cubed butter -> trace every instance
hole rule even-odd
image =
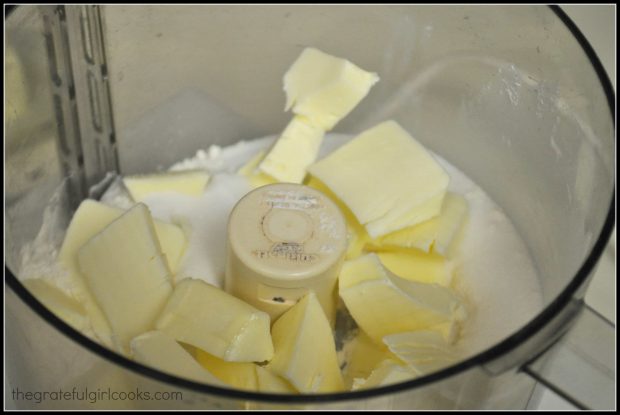
[[[280,394],[298,394],[297,390],[287,381],[281,377],[275,374],[270,370],[257,365],[256,368],[256,372],[258,384],[258,389],[260,392]]]
[[[130,340],[140,334],[152,329],[156,317],[161,311],[172,292],[172,274],[160,246],[149,210],[144,204],[137,204],[111,223],[82,246],[77,252],[78,264],[87,286],[109,322],[116,346],[127,353]]]
[[[384,235],[422,222],[439,214],[449,181],[449,176],[427,150],[394,121],[386,121],[362,133],[326,157],[309,167],[309,172],[327,186],[352,212],[373,239]]]
[[[125,212],[124,210],[109,206],[91,199],[86,199],[80,205],[73,216],[69,226],[58,257],[71,272],[77,268],[77,250],[86,242]],[[161,248],[172,271],[176,272],[187,245],[186,238],[180,226],[154,219],[155,229]]]
[[[347,226],[347,250],[345,256],[346,260],[356,258],[361,255],[365,246],[372,241],[363,225],[359,223],[354,215],[351,211],[326,185],[316,178],[312,176],[309,176],[305,184],[320,191],[330,198],[339,208],[345,218]]]
[[[161,331],[151,331],[140,335],[131,340],[130,344],[131,356],[138,362],[154,368],[166,373],[194,381],[220,386],[225,385],[218,378],[204,368],[180,345],[173,339]]]
[[[260,150],[243,165],[238,169],[237,174],[244,176],[249,176],[255,173],[259,165],[262,161],[267,153],[266,150]]]
[[[407,366],[396,360],[388,359],[379,364],[366,379],[362,378],[355,379],[352,386],[352,390],[369,389],[403,382],[411,380],[417,377],[417,374]]]
[[[449,366],[455,363],[459,360],[459,355],[454,346],[452,346],[442,333],[436,330],[423,330],[419,331],[406,332],[389,335],[383,338],[383,343],[388,347],[390,351],[402,361],[419,376],[428,374]]]
[[[400,278],[387,270],[376,255],[371,253],[349,261],[345,261],[339,279],[339,292],[348,310],[358,325],[363,330],[376,342],[380,342],[384,336],[401,332],[425,329],[444,324],[451,325],[460,323],[466,316],[464,305],[457,295],[451,289],[434,284],[426,284]]]
[[[265,368],[254,363],[227,362],[217,358],[197,348],[196,358],[199,363],[227,385],[240,389],[270,393],[274,393],[297,394],[298,392],[294,389],[290,383]]]
[[[156,328],[165,332],[177,340],[189,344],[223,360],[234,362],[260,362],[270,360],[274,352],[270,331],[270,316],[222,290],[197,279],[187,278],[177,284],[171,297],[156,323]]]
[[[269,175],[258,170],[258,167],[265,157],[267,152],[265,150],[261,150],[237,171],[238,174],[247,178],[252,188],[256,188],[273,183],[277,183],[277,180]]]
[[[240,389],[254,391],[258,391],[258,383],[256,371],[257,366],[253,363],[241,362],[227,362],[197,348],[195,358],[201,365],[225,384]]]
[[[315,161],[319,151],[324,134],[324,131],[310,122],[306,117],[297,115],[293,118],[261,162],[258,167],[260,171],[282,182],[301,183],[306,175],[306,168]]]
[[[91,199],[85,199],[79,206],[72,218],[68,228],[59,253],[58,259],[67,270],[72,283],[72,294],[83,306],[90,321],[95,334],[107,347],[114,347],[110,325],[86,284],[84,277],[80,271],[77,256],[77,252],[85,243],[124,213],[122,209],[109,206]],[[184,233],[178,226],[154,219],[155,230],[163,252],[172,272],[176,272],[186,248],[187,243]]]
[[[272,331],[275,353],[267,368],[290,382],[300,393],[322,393],[342,391],[344,387],[343,381],[337,359],[335,345],[330,324],[315,294],[311,291],[295,305],[287,311],[274,323]]]
[[[210,178],[209,174],[203,170],[193,170],[191,171],[179,171],[157,174],[130,176],[123,178],[123,182],[128,191],[135,202],[141,202],[148,196],[152,194],[168,192],[179,193],[190,196],[201,196]]]
[[[431,253],[426,253],[417,249],[405,248],[401,248],[385,251],[373,244],[365,245],[365,251],[371,252],[375,252],[383,265],[391,272],[399,277],[409,280],[423,283],[438,284],[444,286],[450,286],[452,279],[452,265],[443,257],[437,254]]]
[[[376,238],[389,232],[407,227],[413,224],[421,223],[431,218],[436,217],[440,211],[445,197],[445,192],[441,192],[431,196],[423,202],[417,205],[412,209],[402,212],[395,208],[380,219],[365,225],[367,232]]]
[[[378,364],[387,359],[395,357],[384,344],[376,343],[369,338],[363,331],[359,331],[353,339],[344,345],[344,351],[347,357],[346,361],[347,363],[343,370],[344,381],[347,389],[351,388],[355,379],[365,379],[369,377]]]
[[[304,116],[317,126],[326,131],[330,130],[343,118],[350,113],[353,109],[368,93],[370,89],[380,78],[374,73],[367,72],[347,60],[330,55],[314,48],[306,48],[297,59],[286,73],[284,77],[284,90],[286,94],[286,110],[292,109],[293,113]]]
[[[277,183],[278,181],[265,173],[259,171],[249,176],[248,175],[248,179],[252,188],[256,188],[270,184]]]
[[[435,252],[444,256],[449,256],[453,242],[466,220],[468,212],[468,205],[466,200],[461,196],[451,192],[447,192],[439,215],[433,218],[413,226],[386,235],[375,242],[385,248],[395,247],[416,248],[428,252]]]

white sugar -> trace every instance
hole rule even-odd
[[[201,197],[192,197],[179,194],[167,193],[154,194],[146,197],[143,201],[149,208],[154,217],[180,225],[186,233],[189,242],[176,281],[189,277],[201,279],[211,284],[222,287],[225,268],[226,248],[226,237],[228,217],[232,209],[239,199],[252,189],[245,178],[227,173],[220,173],[214,175],[205,192]]]
[[[440,157],[436,158],[452,178],[448,189],[465,197],[469,205],[469,217],[459,248],[454,256],[455,287],[465,298],[469,304],[470,317],[463,326],[458,346],[464,356],[469,356],[487,349],[505,338],[523,326],[542,309],[542,289],[536,270],[524,244],[511,222],[498,205],[479,187],[464,174]]]

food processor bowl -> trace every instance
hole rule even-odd
[[[613,227],[615,174],[614,99],[610,83],[590,45],[558,7],[532,6],[417,6],[410,5],[318,6],[109,6],[21,6],[12,9],[6,18],[5,181],[5,286],[6,373],[13,389],[4,393],[20,408],[259,409],[263,408],[376,409],[517,409],[526,407],[536,379],[543,382],[581,407],[614,407],[614,328],[583,306],[584,292]],[[55,252],[36,252],[24,257],[24,248],[36,238],[57,247],[78,201],[101,193],[90,187],[106,179],[106,173],[136,174],[161,170],[212,145],[227,145],[281,131],[287,121],[281,77],[291,63],[307,45],[346,58],[382,77],[367,98],[334,131],[355,134],[383,120],[394,119],[427,147],[466,173],[502,207],[528,248],[539,275],[544,304],[523,327],[481,353],[438,372],[410,381],[371,390],[319,395],[280,395],[252,393],[195,383],[138,364],[96,344],[55,317],[18,282],[24,263]],[[45,215],[56,217],[56,228],[40,230]],[[574,355],[581,364],[575,365],[564,357]]]

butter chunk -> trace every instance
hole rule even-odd
[[[223,360],[235,362],[261,362],[272,359],[274,351],[270,331],[270,316],[220,289],[208,284],[201,280],[187,278],[177,284],[171,297],[156,323],[156,328],[165,332],[177,340],[193,346]]]
[[[366,379],[362,378],[355,379],[352,386],[352,390],[369,389],[403,382],[411,380],[417,377],[417,374],[411,369],[405,365],[393,359],[387,359],[378,365]]]
[[[258,391],[258,381],[256,371],[257,366],[253,363],[237,362],[228,362],[209,354],[197,348],[195,358],[202,366],[225,384],[240,389],[254,391]]]
[[[265,150],[261,150],[237,171],[237,175],[238,174],[247,178],[252,188],[257,188],[266,185],[279,182],[277,180],[269,175],[258,170],[258,167],[265,157],[267,152]]]
[[[322,182],[348,207],[373,239],[384,235],[422,222],[439,214],[449,181],[449,176],[427,150],[394,121],[386,121],[362,133],[323,159],[312,165],[308,169],[311,174]]]
[[[252,188],[256,188],[264,186],[270,184],[277,183],[278,181],[272,177],[266,174],[259,171],[259,172],[256,173],[249,176],[248,175],[248,179]]]
[[[79,267],[89,289],[108,320],[116,343],[121,350],[126,351],[130,340],[136,336],[152,329],[155,319],[163,308],[172,291],[172,275],[161,249],[149,210],[144,204],[137,204],[106,227],[82,246],[77,253]]]
[[[344,349],[347,356],[346,365],[343,371],[345,385],[350,389],[355,379],[366,379],[381,362],[387,359],[394,357],[385,344],[376,343],[367,336],[363,331],[359,331],[351,341],[345,344]]]
[[[302,116],[295,116],[287,126],[268,153],[259,165],[259,170],[281,182],[301,183],[306,175],[306,168],[316,160],[324,134],[322,129],[312,124],[309,120]]]
[[[440,192],[430,197],[422,203],[418,204],[413,208],[403,213],[396,208],[378,220],[365,225],[367,232],[375,238],[393,230],[403,229],[411,224],[415,224],[420,223],[437,216],[441,209],[445,196],[445,192]]]
[[[295,305],[283,314],[273,325],[272,332],[275,350],[274,357],[266,367],[290,382],[300,393],[321,393],[343,391],[344,385],[336,354],[335,344],[330,324],[315,294],[311,291]]]
[[[68,272],[71,283],[72,295],[82,304],[89,319],[93,330],[98,339],[108,347],[114,347],[110,325],[89,289],[79,267],[77,256],[78,250],[89,240],[122,215],[124,210],[109,206],[91,199],[82,201],[71,220],[58,256],[59,261]],[[179,226],[154,219],[155,230],[163,252],[173,274],[177,271],[187,245],[186,237]]]
[[[461,196],[452,192],[448,192],[445,197],[440,214],[433,218],[419,224],[389,234],[384,236],[376,242],[383,247],[393,247],[416,248],[428,252],[435,252],[444,256],[448,256],[451,250],[452,244],[467,218],[468,212],[468,205],[466,200]]]
[[[426,253],[417,249],[405,248],[400,248],[396,250],[384,251],[379,248],[376,253],[383,265],[391,272],[399,277],[409,280],[423,283],[436,284],[444,286],[450,286],[452,279],[452,265],[443,257],[433,253]],[[371,245],[368,245],[364,248],[368,251],[375,252],[375,247]]]
[[[389,335],[383,338],[383,342],[390,350],[395,355],[404,362],[419,376],[425,375],[439,370],[455,363],[459,360],[459,355],[446,337],[438,331],[434,330],[422,330],[420,331],[406,332]]]
[[[85,310],[80,302],[64,293],[58,288],[51,283],[41,278],[21,280],[21,282],[32,295],[47,308],[59,318],[78,331],[86,330],[90,324]]]
[[[358,325],[375,342],[381,342],[384,336],[396,333],[430,328],[443,325],[448,329],[464,320],[466,316],[464,305],[452,290],[435,284],[427,284],[403,279],[393,274],[383,267],[377,255],[371,253],[349,261],[345,261],[339,279],[339,293],[351,315]]]
[[[313,176],[309,176],[306,183],[307,186],[314,188],[320,191],[330,198],[340,209],[345,219],[347,227],[347,250],[345,256],[346,260],[356,258],[361,255],[366,245],[372,241],[363,225],[360,224],[347,206],[333,194],[329,188],[319,180]]]
[[[67,268],[73,271],[77,268],[77,252],[80,247],[95,235],[100,232],[113,221],[122,215],[125,211],[87,198],[80,205],[73,216],[69,226],[59,254],[59,258]],[[153,220],[157,236],[164,254],[172,271],[176,272],[187,245],[186,238],[180,226],[158,220]]]
[[[254,363],[232,362],[228,362],[211,355],[199,349],[195,349],[195,359],[207,370],[215,376],[226,385],[245,390],[272,393],[283,393],[296,394],[297,392],[289,383],[277,375],[266,369]]]
[[[258,386],[258,390],[261,392],[283,394],[289,393],[290,394],[296,394],[298,393],[294,387],[288,382],[279,376],[273,373],[269,370],[263,367],[256,365],[256,371]]]
[[[284,77],[284,90],[286,94],[286,111],[292,109],[293,113],[305,116],[315,125],[328,132],[343,118],[351,112],[354,108],[368,93],[370,89],[380,78],[374,73],[367,72],[347,60],[330,55],[314,48],[306,48],[286,73]]]
[[[290,122],[263,159],[259,162],[258,171],[267,177],[259,177],[254,171],[249,177],[260,185],[267,178],[272,178],[280,182],[301,183],[306,175],[308,166],[316,160],[325,131],[329,130],[355,107],[367,94],[374,83],[378,81],[376,74],[366,72],[346,60],[329,55],[313,48],[306,48],[284,76],[284,87],[287,97],[286,110],[292,109],[295,116]]]
[[[131,340],[130,345],[131,354],[134,360],[145,365],[152,367],[166,373],[198,382],[214,385],[223,386],[223,383],[199,364],[186,350],[173,339],[161,331],[151,331],[138,336]]]
[[[166,192],[172,192],[179,193],[190,196],[198,196],[202,195],[210,177],[206,171],[198,170],[193,171],[179,171],[157,174],[130,176],[123,178],[123,182],[128,191],[135,202],[143,201],[146,197],[152,194]]]
[[[266,156],[266,150],[261,150],[252,157],[242,166],[238,169],[237,174],[244,176],[249,176],[255,173],[259,165]]]

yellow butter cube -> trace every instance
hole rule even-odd
[[[173,339],[161,331],[150,331],[134,338],[130,343],[131,356],[138,362],[155,368],[166,373],[189,379],[195,381],[221,386],[224,384],[211,373],[200,366],[192,356],[180,345]]]
[[[190,196],[198,196],[202,195],[210,177],[206,171],[199,170],[193,171],[179,171],[157,174],[130,176],[123,178],[123,182],[128,191],[135,202],[143,201],[147,196],[158,193],[170,192],[179,193]]]
[[[260,163],[264,158],[266,154],[266,150],[261,150],[251,158],[242,166],[238,169],[237,174],[244,176],[249,176],[255,173]]]
[[[361,255],[364,248],[372,240],[366,231],[363,225],[358,222],[354,215],[350,210],[328,187],[315,177],[309,176],[306,182],[307,186],[317,189],[323,193],[336,203],[345,218],[347,226],[347,250],[345,256],[346,259],[354,259]]]
[[[434,284],[426,284],[404,279],[393,274],[386,269],[375,254],[368,254],[344,263],[339,279],[339,293],[351,315],[359,326],[363,330],[377,343],[386,335],[402,332],[424,329],[444,324],[449,326],[460,323],[466,316],[464,304],[451,289]]]
[[[277,180],[269,175],[258,170],[259,165],[265,157],[266,153],[266,150],[261,150],[244,165],[238,170],[238,174],[246,177],[250,183],[252,188],[256,188],[273,183],[277,183]]]
[[[275,374],[268,369],[257,365],[256,368],[256,372],[258,384],[258,388],[260,392],[271,393],[284,394],[288,393],[293,394],[298,394],[297,390],[287,381],[281,377]]]
[[[177,340],[194,346],[218,358],[232,362],[260,362],[272,359],[274,351],[270,331],[270,316],[220,289],[197,279],[187,278],[177,284],[171,297],[156,322],[156,328],[165,332]]]
[[[124,210],[109,206],[91,199],[85,199],[80,205],[74,214],[68,228],[59,253],[58,259],[68,272],[72,285],[72,295],[82,303],[96,336],[108,347],[113,347],[112,334],[110,325],[86,284],[84,277],[80,271],[77,256],[78,251],[86,242],[99,233],[107,226],[123,214]],[[157,220],[153,220],[158,241],[173,274],[178,268],[187,245],[187,240],[182,230],[176,225]]]
[[[387,359],[394,357],[387,347],[383,344],[374,342],[370,337],[362,331],[360,331],[350,342],[345,345],[344,350],[347,356],[346,363],[343,372],[345,384],[349,390],[352,386],[355,379],[366,379],[372,372],[376,368],[378,364]]]
[[[386,121],[362,133],[323,159],[307,168],[311,174],[322,182],[347,206],[373,239],[427,220],[439,214],[449,181],[449,176],[427,150],[394,121]]]
[[[444,286],[450,286],[452,278],[452,265],[443,257],[437,254],[430,253],[426,253],[417,249],[412,249],[402,248],[384,251],[382,247],[377,247],[375,244],[365,245],[365,250],[369,252],[375,252],[384,266],[391,272],[400,277],[409,280],[423,283],[438,284]]]
[[[330,55],[314,48],[306,48],[286,73],[284,77],[284,89],[286,93],[286,110],[292,109],[295,114],[307,117],[312,123],[326,131],[330,130],[343,118],[350,113],[353,109],[368,93],[370,89],[380,78],[374,73],[365,71],[347,60]]]
[[[256,371],[256,366],[254,363],[232,362],[227,362],[199,349],[196,349],[195,359],[206,369],[227,385],[237,388],[252,391],[258,391],[258,383]]]
[[[314,125],[306,118],[302,116],[295,116],[290,122],[261,162],[258,167],[260,171],[276,179],[281,182],[301,183],[306,175],[306,168],[315,161],[319,151],[324,134],[324,131]]]
[[[366,379],[361,378],[355,379],[352,386],[352,390],[369,389],[403,382],[411,380],[417,377],[417,374],[411,369],[405,365],[395,360],[387,359],[379,364]]]
[[[395,247],[416,248],[428,252],[435,252],[445,256],[449,256],[453,242],[463,225],[467,217],[468,209],[467,201],[461,196],[452,192],[448,192],[445,197],[440,214],[433,218],[416,225],[388,234],[376,241],[377,244],[385,248]]]
[[[425,375],[442,369],[455,363],[460,359],[457,351],[454,346],[450,344],[450,339],[447,339],[439,330],[422,330],[420,331],[406,332],[389,335],[383,338],[383,342],[389,349],[396,356],[402,361],[419,376]]]
[[[315,294],[311,291],[295,305],[283,314],[273,325],[272,332],[275,350],[274,356],[267,368],[290,382],[297,390],[303,393],[321,393],[341,391],[344,387],[343,381],[338,362],[331,326]]]
[[[86,242],[125,212],[124,210],[109,206],[91,199],[86,199],[79,206],[72,218],[59,253],[59,258],[67,268],[73,271],[77,266],[77,251]],[[176,272],[187,245],[187,240],[181,228],[177,225],[154,219],[155,230],[163,252],[172,271]]]
[[[88,288],[109,322],[116,345],[126,353],[130,339],[152,329],[155,319],[162,309],[172,292],[172,274],[160,246],[149,210],[144,204],[137,204],[115,220],[87,242],[78,250],[77,257],[80,270],[85,279]]]

